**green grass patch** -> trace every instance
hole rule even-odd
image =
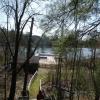
[[[45,82],[47,76],[47,72],[46,74],[43,70],[41,71],[42,70],[38,71],[37,75],[32,81],[29,91],[30,97],[32,97],[36,98],[37,95],[39,91],[40,83],[40,79],[42,83]]]

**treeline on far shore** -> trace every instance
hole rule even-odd
[[[39,43],[39,47],[43,48],[44,47],[60,47],[58,46],[63,44],[64,41],[66,43],[66,47],[73,47],[74,43],[73,45],[74,37],[73,32],[69,32],[71,33],[68,35],[63,36],[65,37],[61,37],[58,35],[53,35],[49,36],[48,34],[42,36],[41,42]],[[99,35],[96,39],[92,38],[90,37],[92,36],[88,36],[84,39],[80,39],[80,35],[78,41],[77,39],[78,43],[78,47],[83,47],[87,48],[91,47],[91,45],[93,46],[93,44],[96,40],[96,45],[94,45],[97,49],[98,48],[100,47],[100,39]],[[12,30],[8,31],[7,36],[9,40],[11,46],[14,46],[15,36],[15,32],[12,28]],[[27,47],[28,43],[27,45],[28,42],[29,34],[28,32],[24,34],[23,35],[21,39],[20,46],[22,46]],[[41,37],[37,35],[33,35],[32,37],[32,41],[31,43],[32,47],[35,47],[37,43],[40,39]],[[3,35],[2,31],[0,31],[0,45],[5,45],[5,42],[4,41],[6,40],[4,34]],[[6,30],[4,27],[3,31],[6,32]],[[68,34],[67,32],[66,34]]]

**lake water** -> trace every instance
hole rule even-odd
[[[40,54],[41,54],[41,53],[45,55],[50,55],[55,54],[54,51],[54,49],[52,48],[45,48],[41,49],[43,48],[37,48],[39,49],[35,52]],[[91,57],[91,48],[82,48],[81,55],[82,53],[82,57],[86,57],[87,58]],[[100,49],[96,49],[96,57],[100,57]],[[71,52],[70,51],[69,56],[71,56]],[[78,53],[76,54],[79,54],[79,50]]]
[[[35,53],[36,56],[36,54],[49,55],[54,55],[55,53],[53,48],[38,48]],[[82,57],[88,58],[91,57],[91,48],[82,48],[82,53],[81,51]],[[26,53],[26,49],[25,48],[21,48],[20,51],[20,55],[24,55],[25,57]],[[100,48],[98,49],[96,49],[96,57],[100,57]],[[72,54],[73,56],[72,52],[69,52],[69,53],[70,58]],[[66,55],[68,53],[63,54]],[[79,50],[78,53],[76,54],[79,54]],[[34,51],[34,48],[33,49]],[[78,47],[78,49],[79,49],[79,48]],[[23,53],[23,51],[24,51],[24,52]]]

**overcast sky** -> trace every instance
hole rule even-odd
[[[37,10],[37,12],[40,12],[41,14],[45,14],[46,13],[45,5],[49,3],[49,0],[45,1],[44,2],[42,1],[39,5],[35,3],[33,3],[33,7],[34,7],[34,9],[36,9]],[[41,35],[44,32],[39,28],[39,19],[38,19],[35,17],[35,23],[34,23],[35,25],[33,26],[33,33],[34,35],[38,35],[41,36]],[[1,27],[6,27],[7,24],[7,18],[4,12],[3,12],[0,10],[0,25]],[[9,29],[14,29],[14,21],[13,18],[11,18],[9,19]],[[26,33],[30,31],[30,25],[31,23],[29,22],[28,25],[25,27],[25,29],[24,29],[24,33]],[[39,18],[39,17],[38,17]],[[41,17],[40,18],[41,18]]]

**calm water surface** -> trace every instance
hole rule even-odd
[[[53,55],[52,54],[55,54],[54,49],[53,48],[39,48],[36,50],[35,54]],[[88,57],[91,57],[91,48],[82,48],[82,51],[81,51],[82,57],[87,57],[88,58]],[[20,53],[21,55],[26,55],[26,49],[25,48],[22,48],[20,49]],[[96,57],[100,57],[100,48],[96,49]],[[72,52],[69,53],[69,56],[73,55]],[[77,54],[79,54],[80,53],[78,49]],[[65,55],[68,53],[65,53]],[[32,48],[34,50],[34,48]],[[79,49],[79,48],[78,48]]]
[[[49,54],[54,54],[54,50],[51,48],[45,48],[41,49],[43,48],[38,48],[38,51],[37,49],[36,53]],[[91,48],[82,48],[82,49],[81,53],[83,57],[90,57],[91,55]],[[100,57],[100,49],[96,49],[96,56],[99,57]],[[79,54],[79,51],[78,52]],[[71,53],[70,52],[70,54],[71,54]]]

